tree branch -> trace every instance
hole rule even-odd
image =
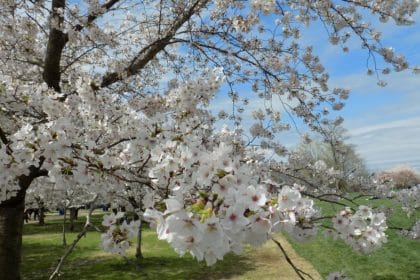
[[[53,273],[51,275],[49,279],[50,280],[60,276],[60,270],[64,262],[74,249],[83,236],[85,236],[87,232],[90,227],[93,227],[93,224],[91,222],[91,216],[95,208],[94,209],[94,204],[98,197],[97,193],[92,200],[88,203],[89,205],[89,211],[86,217],[86,222],[82,230],[77,236],[76,238],[71,245],[67,250],[65,254],[61,257],[57,266]]]
[[[305,279],[304,275],[310,278],[310,279],[314,279],[311,275],[298,268],[292,261],[283,247],[279,241],[273,238],[272,239],[272,240],[279,248],[283,254],[286,260],[294,270],[298,276],[301,280],[305,280]]]
[[[108,11],[117,3],[121,0],[109,0],[109,1],[105,3],[102,5],[100,10],[104,10],[106,12],[100,13],[93,13],[88,15],[87,21],[85,26],[78,24],[74,27],[74,31],[81,31],[84,27],[89,25],[99,17],[99,16]],[[67,38],[68,40],[68,36],[66,33]]]
[[[7,137],[5,132],[3,131],[1,127],[0,128],[0,140],[4,143],[2,144],[8,145],[9,143],[9,141]]]
[[[61,76],[60,67],[60,63],[62,52],[66,43],[66,38],[65,34],[61,30],[64,19],[63,15],[66,3],[65,0],[52,0],[52,3],[50,25],[51,25],[50,30],[45,57],[44,65],[43,78],[49,87],[54,88],[57,92],[61,92],[60,83]]]
[[[16,195],[7,200],[0,203],[0,207],[7,207],[15,205],[15,204],[20,202],[20,201],[25,199],[26,191],[31,184],[36,178],[44,176],[48,176],[48,171],[44,169],[42,169],[42,165],[45,159],[44,157],[41,157],[39,161],[39,165],[38,167],[33,165],[29,166],[29,173],[28,175],[24,175],[24,174],[17,177],[17,181],[20,188]]]
[[[303,195],[320,200],[321,201],[322,201],[339,205],[345,207],[350,207],[347,204],[332,200],[326,199],[321,196],[314,195],[307,192],[301,192],[302,194]],[[355,209],[351,207],[349,208],[355,211]]]
[[[49,87],[54,88],[57,92],[61,92],[60,82],[61,78],[60,63],[63,50],[70,37],[61,30],[64,19],[64,11],[66,4],[66,0],[52,0],[51,17],[50,26],[51,24],[48,40],[44,63],[43,79]],[[105,12],[112,8],[119,0],[110,0],[101,6],[101,10],[105,10]],[[87,19],[87,25],[91,24],[95,20],[102,14],[100,13],[91,13]],[[74,31],[80,31],[85,27],[79,24],[74,27]]]
[[[167,45],[171,44],[171,40],[175,35],[178,30],[196,13],[210,1],[208,0],[197,0],[193,5],[173,23],[171,28],[166,32],[165,36],[156,40],[149,45],[140,50],[136,57],[133,58],[128,66],[121,72],[113,72],[105,74],[102,80],[100,87],[107,87],[113,84],[126,78],[136,74],[148,64],[151,60],[155,58],[158,53],[164,49]]]

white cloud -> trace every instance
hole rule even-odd
[[[366,159],[368,166],[374,169],[384,169],[392,167],[396,165],[407,164],[412,166],[420,170],[420,117],[415,117],[406,119],[382,123],[382,124],[366,126],[350,130],[350,141],[357,146],[357,149],[361,156]]]
[[[367,126],[351,130],[351,135],[354,136],[361,136],[368,135],[373,132],[379,132],[381,131],[393,129],[410,128],[420,129],[420,117],[416,117],[414,118],[394,121],[380,124],[376,125]],[[419,143],[420,145],[420,140]]]
[[[400,93],[411,91],[417,91],[419,87],[420,83],[419,76],[414,74],[410,70],[379,76],[388,83],[386,87],[380,87],[376,84],[378,80],[376,76],[369,76],[365,73],[360,73],[347,75],[339,77],[335,77],[331,81],[331,85],[344,87],[349,88],[354,92],[356,92],[359,94],[365,94],[385,92],[393,92]]]
[[[348,105],[341,112],[346,118],[345,124],[347,128],[353,128],[387,122],[395,120],[404,119],[420,115],[420,76],[412,74],[410,70],[398,73],[394,73],[388,76],[386,80],[389,84],[383,88],[376,85],[376,77],[368,76],[364,74],[350,75],[334,79],[334,86],[340,86],[351,89],[351,93]]]

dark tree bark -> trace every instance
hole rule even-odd
[[[44,63],[44,67],[43,78],[49,87],[54,88],[57,92],[61,91],[60,85],[61,75],[60,63],[62,52],[67,41],[65,34],[60,30],[61,25],[63,24],[64,18],[58,11],[59,9],[65,10],[66,0],[53,0],[51,7],[51,19],[55,21],[60,26],[52,26],[50,29],[45,58]]]
[[[39,224],[40,226],[44,226],[45,224],[45,211],[44,202],[41,201],[39,204]]]
[[[67,246],[66,235],[66,219],[67,209],[68,208],[64,207],[63,223],[62,236],[62,242],[63,246]]]
[[[24,210],[24,193],[12,203],[5,205],[0,204],[0,275],[2,280],[20,280],[20,262],[21,254],[22,234]]]
[[[141,222],[138,232],[138,234],[136,248],[136,253],[135,255],[137,260],[139,261],[144,258],[143,254],[142,253],[142,247],[141,249],[142,243],[142,224]]]
[[[70,208],[70,231],[74,231],[75,225],[75,220],[77,220],[78,212],[77,214],[78,210],[77,208]]]
[[[21,255],[22,237],[25,197],[26,191],[35,178],[48,175],[48,171],[40,169],[44,159],[41,159],[39,167],[29,166],[29,175],[22,175],[17,178],[20,189],[16,195],[7,200],[0,203],[0,276],[1,280],[21,280],[20,271]]]
[[[16,195],[7,200],[0,203],[0,276],[2,280],[21,280],[20,271],[21,255],[22,237],[25,197],[26,191],[34,179],[41,176],[47,176],[48,172],[45,170],[41,170],[43,159],[40,160],[40,167],[30,166],[29,171],[30,169],[29,175],[22,175],[17,178],[20,189]]]
[[[140,220],[140,226],[138,230],[138,233],[136,245],[136,253],[135,255],[137,260],[140,262],[144,257],[142,253],[142,221],[141,216],[139,216],[136,212],[134,215],[134,220],[136,221]],[[134,209],[142,209],[141,199],[138,203],[135,198],[136,197],[130,196],[128,199],[131,205]]]

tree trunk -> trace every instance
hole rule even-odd
[[[2,280],[21,280],[20,273],[21,252],[22,242],[23,220],[25,202],[25,197],[27,189],[35,178],[48,175],[48,171],[39,169],[41,167],[29,166],[30,171],[29,175],[22,175],[17,177],[20,189],[16,195],[7,200],[0,203],[0,276]],[[40,165],[41,166],[44,159],[40,159]]]
[[[21,280],[20,273],[21,252],[22,240],[22,233],[24,210],[24,193],[19,199],[10,204],[0,205],[0,275],[2,280]]]
[[[38,205],[40,205],[39,212],[39,224],[40,226],[44,226],[45,224],[45,211],[44,204],[43,202]]]
[[[65,206],[64,209],[63,223],[62,240],[63,246],[67,246],[66,237],[66,215],[67,209]]]
[[[140,260],[144,258],[142,252],[141,246],[142,238],[142,223],[140,223],[140,227],[139,227],[137,240],[136,253],[136,259],[140,261]]]
[[[75,220],[77,220],[77,208],[70,208],[70,231],[74,231],[74,226],[75,228],[74,222],[75,224]]]

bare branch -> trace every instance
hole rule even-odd
[[[337,201],[326,199],[320,196],[314,195],[307,192],[302,192],[303,195],[320,200],[321,201],[336,204],[344,207],[348,207],[348,205],[344,203]],[[355,210],[354,208],[350,207],[350,209]]]
[[[132,59],[129,65],[121,72],[115,72],[107,73],[103,78],[100,87],[107,87],[121,80],[126,77],[129,77],[136,74],[148,64],[151,60],[155,58],[158,53],[171,43],[171,39],[175,36],[176,32],[196,13],[203,7],[207,4],[209,0],[197,0],[191,7],[174,22],[171,28],[167,31],[163,37],[156,40],[149,45],[145,47],[138,53],[136,57]]]
[[[279,248],[283,254],[287,262],[289,263],[296,273],[301,280],[305,280],[305,277],[303,276],[307,276],[310,279],[314,279],[311,275],[298,268],[293,262],[290,258],[285,250],[279,241],[273,238],[272,239],[272,240]]]
[[[91,222],[91,217],[94,210],[95,209],[94,204],[98,197],[97,193],[90,202],[88,202],[89,207],[89,211],[86,216],[86,222],[82,230],[77,236],[76,238],[66,252],[60,259],[58,264],[56,268],[49,278],[51,280],[56,278],[60,276],[60,270],[64,262],[67,258],[72,252],[82,237],[86,235],[87,232],[90,227],[94,227],[92,223]]]
[[[109,11],[112,7],[120,1],[121,0],[109,0],[109,1],[105,3],[102,5],[100,10],[104,10],[105,12]],[[89,14],[87,19],[86,26],[88,26],[94,21],[101,15],[104,13],[98,13],[91,13],[93,14]],[[74,27],[75,32],[76,31],[81,31],[84,27],[86,27],[79,24]],[[67,33],[66,36],[68,36]],[[68,40],[68,37],[67,38]]]

